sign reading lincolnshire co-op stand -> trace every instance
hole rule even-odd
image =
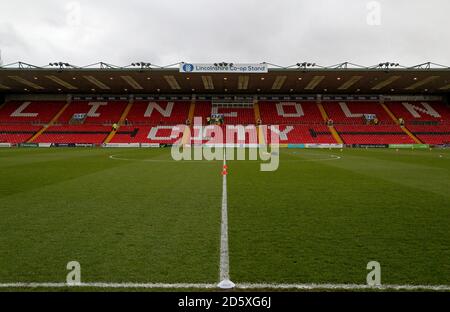
[[[185,73],[268,73],[268,64],[229,64],[220,66],[213,64],[200,64],[186,63],[182,63],[179,68],[180,72]]]

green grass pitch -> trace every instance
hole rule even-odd
[[[217,283],[219,278],[221,206],[222,188],[222,161],[171,161],[170,149],[0,149],[0,283],[31,282],[66,282],[66,264],[73,259],[81,263],[82,282]],[[345,283],[366,284],[367,262],[375,260],[381,263],[382,284],[450,285],[450,151],[444,150],[349,149],[328,150],[280,149],[280,168],[274,172],[260,172],[259,161],[228,161],[228,217],[231,279],[236,283]]]

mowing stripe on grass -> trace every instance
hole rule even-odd
[[[227,180],[226,157],[226,148],[223,154],[224,159],[223,162],[223,185],[222,196],[221,219],[221,233],[220,256],[220,266],[219,283],[217,287],[227,289],[232,288],[236,285],[230,281],[229,255],[228,232],[228,224],[227,201]]]
[[[262,289],[308,290],[381,290],[416,291],[420,290],[439,291],[450,291],[450,285],[401,285],[389,284],[378,286],[370,286],[362,284],[317,284],[313,283],[309,284],[287,284],[253,283],[239,283],[235,285],[234,289],[240,289],[244,290],[251,289],[257,290]],[[203,283],[119,283],[97,282],[92,282],[76,284],[71,284],[54,282],[38,283],[26,283],[21,282],[17,283],[0,283],[0,288],[88,288],[120,288],[151,289],[213,289],[217,288],[217,284]]]
[[[210,165],[208,164],[214,163],[210,161],[190,161],[184,160],[180,161],[176,161],[172,159],[148,159],[128,158],[120,157],[120,155],[111,155],[110,154],[109,159],[123,161],[129,161],[150,162],[155,162],[170,163],[177,164],[181,163],[186,164],[193,164],[191,163],[198,164],[205,164]]]

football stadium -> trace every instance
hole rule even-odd
[[[401,69],[397,64],[381,63],[372,68],[360,68],[347,63],[325,68],[311,63],[299,63],[290,68],[275,68],[269,64],[236,64],[223,62],[207,64],[180,63],[166,68],[158,68],[142,61],[123,68],[101,63],[85,68],[60,62],[41,67],[21,63],[6,65],[0,71],[2,102],[0,110],[1,206],[1,263],[0,280],[2,289],[81,288],[106,290],[121,288],[142,290],[201,289],[368,290],[450,290],[449,190],[450,184],[450,109],[449,102],[450,70],[428,63]],[[263,171],[262,164],[273,163],[277,164]],[[378,268],[377,277],[367,275]],[[176,158],[176,150],[185,156]]]
[[[345,7],[330,0],[237,1],[176,0],[156,1],[65,1],[43,0],[39,4],[18,0],[2,4],[0,15],[0,295],[50,292],[55,296],[94,292],[96,296],[122,294],[162,300],[166,307],[196,310],[252,308],[268,309],[286,304],[278,296],[295,296],[297,306],[310,300],[314,306],[332,305],[347,295],[400,296],[413,292],[405,304],[423,293],[433,296],[450,295],[450,75],[448,1],[434,0],[433,5],[415,0],[346,1]],[[381,302],[380,297],[363,297],[365,306]],[[37,301],[15,298],[14,304]],[[63,306],[78,299],[67,296]],[[99,303],[115,302],[104,297]],[[307,297],[319,293],[328,297]]]

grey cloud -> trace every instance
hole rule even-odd
[[[68,8],[70,1],[44,0],[37,1],[17,0],[3,5],[0,14],[0,44],[5,62],[24,59],[37,64],[43,64],[55,60],[63,60],[78,64],[87,64],[102,60],[120,65],[141,60],[163,65],[180,61],[203,62],[224,61],[241,62],[257,62],[266,61],[283,65],[293,64],[301,60],[310,60],[325,65],[346,61],[369,65],[386,60],[396,61],[409,65],[429,60],[450,65],[449,23],[446,15],[450,10],[450,2],[446,0],[414,0],[378,1],[381,5],[381,26],[369,26],[366,22],[368,1],[358,0],[281,0],[277,1],[259,0],[192,0],[138,1],[101,0],[97,1],[81,0],[73,3],[80,5],[80,26],[68,25],[67,21],[72,13]]]

